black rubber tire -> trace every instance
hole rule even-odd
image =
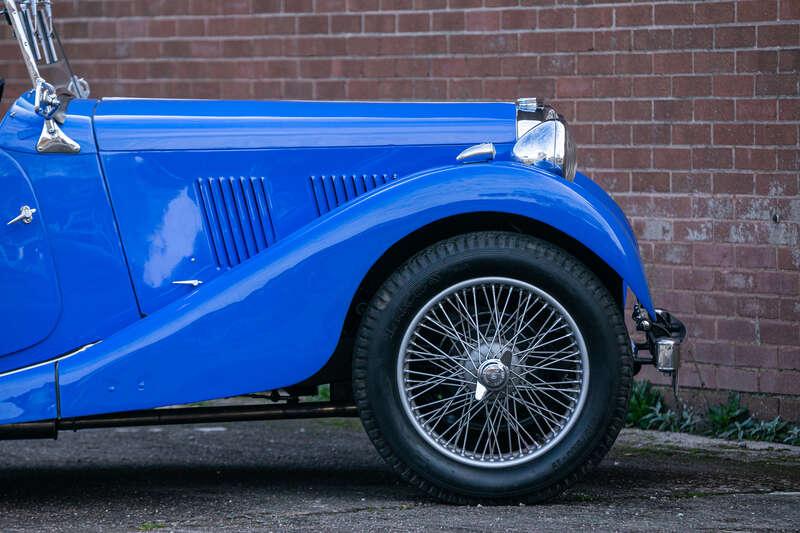
[[[362,318],[355,345],[353,365],[353,383],[354,397],[365,429],[382,457],[405,480],[436,499],[455,504],[540,502],[560,494],[602,459],[611,447],[624,423],[632,377],[633,364],[629,340],[620,308],[603,283],[579,260],[550,243],[522,234],[499,232],[480,232],[461,235],[440,242],[422,251],[396,270],[377,291]],[[572,428],[557,444],[536,459],[515,466],[488,469],[457,462],[434,448],[419,435],[404,411],[395,376],[397,360],[405,331],[418,310],[436,294],[458,282],[483,276],[504,276],[528,282],[549,293],[571,314],[582,334],[588,351],[590,375],[586,401]]]

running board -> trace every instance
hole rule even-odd
[[[354,417],[358,415],[356,407],[352,404],[327,402],[310,402],[294,404],[197,407],[179,407],[125,412],[106,415],[4,425],[0,426],[0,440],[47,438],[57,438],[58,431],[120,427],[250,421],[342,417]]]

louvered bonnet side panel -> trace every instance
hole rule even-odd
[[[362,174],[360,175],[322,175],[310,177],[310,183],[317,212],[320,216],[366,193],[398,179],[397,174]]]
[[[275,232],[269,205],[265,177],[210,177],[197,179],[196,186],[213,254],[218,267],[232,267],[239,264],[267,248],[275,242]]]

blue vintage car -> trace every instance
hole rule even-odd
[[[685,327],[667,312],[654,308],[633,232],[621,210],[603,190],[576,169],[575,152],[565,120],[550,107],[530,97],[513,103],[267,102],[89,98],[89,84],[72,74],[52,25],[49,2],[4,0],[5,12],[18,41],[33,87],[13,104],[0,125],[0,326],[0,438],[56,437],[57,431],[116,426],[358,415],[380,453],[401,477],[433,496],[449,502],[543,500],[565,489],[607,453],[624,421],[632,375],[644,363],[674,375]],[[641,341],[632,342],[622,318],[628,289],[635,295],[634,319]],[[233,397],[248,398],[217,405],[196,402]],[[314,397],[320,385],[329,385],[330,400]]]

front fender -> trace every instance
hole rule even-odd
[[[439,168],[409,177],[365,195],[311,223],[254,258],[201,286],[194,292],[78,354],[59,362],[61,418],[178,404],[279,388],[303,381],[320,369],[334,352],[352,298],[370,268],[396,242],[417,229],[450,216],[486,211],[511,213],[541,221],[579,240],[617,272],[650,312],[652,306],[634,235],[621,212],[602,190],[582,175],[571,183],[536,169],[513,163],[498,162]]]

